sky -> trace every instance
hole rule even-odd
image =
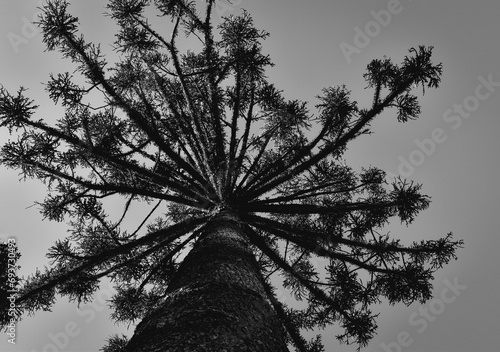
[[[366,65],[373,59],[388,56],[398,63],[411,47],[422,45],[434,46],[435,61],[443,63],[442,83],[438,90],[428,90],[421,100],[422,112],[420,119],[403,124],[397,122],[394,112],[387,111],[372,124],[374,134],[360,138],[350,146],[346,156],[349,164],[356,170],[371,165],[423,184],[423,192],[433,197],[431,205],[408,227],[394,223],[387,228],[393,236],[409,241],[440,238],[453,231],[455,239],[464,239],[465,247],[457,252],[458,259],[436,273],[434,281],[434,299],[423,304],[372,307],[379,312],[377,335],[363,351],[386,352],[498,352],[500,318],[500,282],[498,273],[500,240],[497,223],[500,206],[500,189],[497,185],[500,173],[500,57],[499,23],[500,2],[496,0],[461,1],[457,0],[344,0],[340,1],[256,0],[218,0],[218,15],[238,14],[244,8],[251,14],[257,27],[271,32],[263,47],[276,65],[268,73],[271,82],[283,90],[287,98],[309,101],[312,108],[322,88],[345,84],[360,105],[368,107],[372,97],[363,80]],[[110,334],[126,332],[126,326],[117,326],[110,320],[105,301],[111,293],[111,287],[104,283],[94,303],[77,307],[61,298],[51,313],[41,312],[20,322],[16,328],[16,345],[8,344],[8,336],[0,333],[0,350],[10,352],[97,351]],[[60,111],[48,103],[42,83],[48,80],[49,74],[71,70],[55,53],[44,52],[41,35],[28,23],[36,16],[40,0],[0,0],[0,83],[13,92],[21,85],[29,88],[28,94],[40,104],[40,114],[52,117]],[[43,221],[34,202],[44,198],[45,188],[35,181],[20,182],[16,171],[0,168],[0,239],[16,239],[21,253],[21,274],[27,274],[46,265],[45,252],[57,238],[65,237],[65,224]],[[105,1],[100,0],[71,1],[71,10],[80,18],[82,31],[88,40],[99,42],[109,49],[115,27],[109,18],[103,16]],[[355,346],[339,345],[333,336],[336,331],[334,327],[323,331],[323,340],[327,351],[355,351]],[[0,131],[0,145],[9,137],[4,131]]]

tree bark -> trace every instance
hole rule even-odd
[[[207,227],[204,239],[197,244],[184,259],[168,289],[168,295],[162,305],[139,323],[127,347],[128,352],[146,351],[151,352],[161,351],[176,352],[198,351],[223,352],[243,351],[274,352],[288,351],[284,338],[283,328],[265,294],[261,274],[253,254],[235,216],[227,212],[221,212]]]

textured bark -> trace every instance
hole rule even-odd
[[[282,327],[266,297],[257,263],[235,218],[227,213],[222,213],[207,227],[205,239],[196,245],[186,257],[168,289],[169,294],[162,306],[143,320],[137,327],[127,347],[128,352],[148,351],[152,352],[161,351],[218,351],[230,352],[235,351],[288,351],[284,338]]]

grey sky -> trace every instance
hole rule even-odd
[[[323,87],[346,84],[360,104],[371,102],[371,93],[364,89],[363,72],[370,60],[386,55],[399,62],[411,46],[434,45],[435,60],[443,62],[444,72],[441,87],[437,90],[429,90],[421,101],[422,114],[419,120],[400,125],[390,110],[373,123],[374,134],[360,139],[348,151],[348,163],[355,168],[373,165],[423,184],[423,192],[432,196],[432,205],[408,228],[395,224],[390,227],[392,235],[409,241],[442,237],[452,230],[456,239],[465,239],[465,249],[458,251],[459,259],[437,273],[434,283],[436,299],[423,305],[385,307],[373,307],[380,312],[378,334],[365,351],[450,351],[497,351],[499,345],[500,307],[498,303],[500,284],[498,276],[500,239],[497,223],[500,206],[500,189],[497,185],[500,172],[500,115],[500,53],[499,26],[500,2],[496,0],[461,1],[453,0],[374,0],[312,1],[284,0],[233,0],[234,8],[226,7],[226,14],[237,13],[240,8],[248,9],[258,27],[271,33],[264,46],[276,65],[268,72],[271,79],[288,97],[310,101],[312,105]],[[21,85],[30,88],[29,93],[42,106],[40,112],[52,116],[59,111],[47,104],[41,83],[47,81],[49,73],[70,70],[55,53],[44,53],[40,35],[31,32],[25,21],[34,18],[39,0],[0,0],[0,83],[13,91]],[[83,306],[79,312],[63,298],[52,313],[39,313],[33,318],[25,318],[17,327],[17,346],[8,344],[6,335],[0,334],[0,351],[53,351],[51,337],[56,336],[65,348],[56,351],[94,351],[103,345],[103,338],[125,329],[113,325],[99,300],[94,306]],[[43,222],[35,207],[28,207],[44,197],[44,189],[36,182],[19,183],[16,171],[0,169],[0,238],[13,236],[19,241],[23,274],[45,265],[44,253],[54,240],[65,236],[65,225]],[[74,0],[71,8],[82,21],[82,31],[89,40],[99,41],[107,48],[112,39],[109,18],[100,16],[106,1],[100,0]],[[328,351],[354,351],[354,347],[338,346],[330,328],[322,336]],[[67,344],[61,333],[69,329]],[[0,142],[8,137],[2,130]]]

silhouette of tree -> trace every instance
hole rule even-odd
[[[375,315],[369,307],[384,297],[391,303],[424,302],[432,297],[432,274],[453,258],[462,241],[452,241],[451,233],[443,238],[404,245],[381,230],[395,216],[408,225],[429,203],[429,197],[420,193],[421,185],[398,178],[388,181],[385,172],[372,166],[357,173],[342,159],[348,143],[369,132],[373,118],[392,107],[401,123],[418,117],[420,110],[413,88],[438,88],[442,67],[431,62],[432,47],[412,48],[399,66],[387,58],[371,61],[364,76],[374,95],[372,107],[360,108],[344,85],[323,89],[314,117],[305,102],[285,99],[280,90],[266,80],[265,71],[273,63],[262,51],[262,42],[269,34],[255,28],[248,12],[224,18],[218,27],[212,23],[215,1],[159,0],[110,0],[107,9],[120,28],[113,46],[119,59],[110,65],[99,45],[89,43],[78,32],[78,19],[68,12],[69,1],[49,0],[39,20],[47,50],[58,50],[77,67],[74,73],[52,74],[46,88],[50,98],[64,108],[64,115],[52,123],[35,116],[37,105],[26,96],[24,87],[14,94],[0,89],[0,124],[17,137],[5,143],[1,151],[1,165],[19,170],[24,177],[38,179],[47,186],[47,197],[39,204],[44,218],[70,223],[70,236],[57,241],[47,254],[53,264],[23,280],[17,302],[22,312],[50,309],[58,293],[80,303],[91,300],[101,278],[108,277],[118,290],[110,302],[116,322],[139,322],[131,340],[113,335],[103,351],[287,351],[290,343],[299,351],[323,351],[319,337],[307,342],[300,330],[339,324],[343,330],[338,340],[365,346],[376,331]],[[276,293],[277,273],[293,297],[308,304],[301,310],[283,302]],[[132,229],[125,225],[135,203],[149,204],[151,212]],[[183,32],[194,43],[189,51],[181,54],[178,43]],[[167,35],[151,23],[156,13],[172,30]],[[119,199],[124,211],[117,216],[108,214],[105,209],[114,210]]]

